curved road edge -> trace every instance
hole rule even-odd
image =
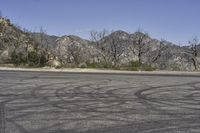
[[[90,69],[72,68],[57,69],[51,68],[14,68],[4,67],[0,67],[0,71],[11,71],[32,72],[57,72],[79,74],[102,74],[119,75],[127,75],[150,76],[178,76],[195,77],[200,77],[200,72],[196,72],[182,71],[129,71],[117,70],[113,70],[95,69]]]

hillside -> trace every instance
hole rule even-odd
[[[194,58],[194,54],[189,46],[179,46],[166,41],[160,41],[156,39],[153,39],[148,35],[142,32],[136,32],[132,34],[127,33],[123,31],[116,31],[109,34],[105,34],[104,36],[99,36],[102,34],[95,34],[96,40],[89,41],[73,35],[59,37],[55,36],[51,36],[44,33],[33,33],[24,31],[12,24],[8,19],[4,18],[0,18],[0,64],[13,64],[17,66],[25,66],[40,67],[44,66],[65,67],[78,67],[109,68],[117,69],[140,70],[155,70],[153,69],[162,70],[185,70],[190,71],[199,69],[199,61],[200,61],[198,52]],[[196,45],[199,52],[199,48],[200,50],[200,45]]]
[[[42,42],[42,43],[33,37],[32,33],[27,32],[22,30],[11,23],[9,19],[4,18],[0,18],[0,62],[1,64],[10,63],[15,64],[17,67],[18,65],[27,66],[38,67],[46,65],[48,61],[49,56],[51,55],[51,51],[50,48],[48,48],[46,44]]]

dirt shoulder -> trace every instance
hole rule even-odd
[[[62,72],[79,73],[99,73],[116,74],[128,74],[145,75],[175,75],[182,76],[180,75],[187,76],[200,76],[200,72],[194,72],[178,71],[127,71],[115,70],[111,70],[95,69],[89,69],[73,68],[65,68],[61,69],[47,68],[16,68],[4,67],[0,67],[0,70],[3,71],[23,71],[40,72]]]

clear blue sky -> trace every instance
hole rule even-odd
[[[103,29],[114,30],[123,30],[129,32],[135,32],[138,28],[142,29],[150,34],[154,38],[160,39],[162,38],[172,42],[185,44],[186,43],[195,36],[200,36],[200,0],[0,0],[0,9],[3,15],[11,19],[12,22],[27,29],[34,31],[38,31],[41,26],[46,30],[48,34],[55,35],[75,34],[87,39],[91,30],[99,30]]]

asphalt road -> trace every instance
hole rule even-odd
[[[94,74],[43,72],[18,72],[0,71],[0,128],[1,133],[200,133],[200,78],[197,76],[189,76],[185,77],[179,76],[140,75],[116,74]]]

